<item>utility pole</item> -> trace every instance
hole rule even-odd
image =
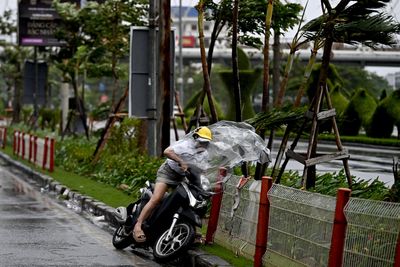
[[[156,26],[157,28],[156,15],[156,11],[157,9],[156,4],[157,0],[150,0],[149,13],[149,41],[150,47],[149,60],[150,64],[149,77],[150,94],[148,108],[147,112],[148,124],[148,151],[149,155],[153,156],[157,156],[159,154],[158,149],[159,146],[157,140],[158,140],[157,135],[157,98],[157,78],[156,71],[157,73],[156,57],[158,48]]]

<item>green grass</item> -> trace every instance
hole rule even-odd
[[[242,256],[238,256],[233,253],[232,251],[225,248],[215,243],[211,245],[203,245],[202,244],[201,249],[209,253],[217,256],[223,259],[233,266],[240,267],[244,267],[253,266],[253,261],[250,260]]]
[[[122,191],[110,186],[90,179],[86,177],[80,176],[63,170],[57,167],[54,172],[47,175],[49,175],[62,184],[68,187],[70,190],[80,192],[81,194],[90,196],[112,207],[126,206],[134,201],[134,199]]]

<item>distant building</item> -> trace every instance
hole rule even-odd
[[[397,73],[393,73],[386,75],[386,80],[387,80],[389,84],[394,90],[399,89],[400,89],[400,72],[395,72]]]
[[[197,10],[193,7],[186,6],[182,6],[182,47],[187,48],[199,47],[198,16]],[[175,29],[176,43],[177,47],[179,44],[179,22],[180,12],[178,6],[171,6],[171,13],[172,25]],[[205,46],[209,47],[211,35],[213,28],[214,22],[210,21],[204,20],[204,38]],[[230,46],[229,42],[226,37],[227,36],[226,31],[221,31],[221,32],[214,48],[225,48]]]

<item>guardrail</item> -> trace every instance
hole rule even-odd
[[[20,131],[14,131],[13,138],[13,153],[23,159],[27,160],[37,166],[45,170],[52,172],[54,171],[55,143],[55,139],[47,137],[43,138],[30,134],[25,133]]]
[[[274,184],[270,178],[264,176],[262,181],[251,181],[241,189],[239,206],[236,202],[240,177],[232,175],[224,187],[219,213],[216,218],[211,218],[214,214],[210,215],[210,220],[218,224],[216,231],[206,235],[213,238],[205,241],[209,243],[215,242],[231,250],[237,254],[254,260],[254,266],[328,266],[332,267],[349,266],[387,266],[400,267],[400,203],[393,203],[355,198],[350,197],[351,189],[339,189],[336,198],[319,194]],[[211,204],[218,205],[218,201]]]

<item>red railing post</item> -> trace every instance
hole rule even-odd
[[[337,195],[334,222],[331,241],[331,245],[329,253],[329,257],[328,266],[331,267],[341,267],[343,263],[343,257],[345,238],[346,231],[347,225],[347,221],[345,217],[344,210],[345,205],[347,204],[350,198],[351,190],[347,188],[339,188]]]
[[[45,137],[44,143],[43,154],[42,169],[46,169],[47,160],[48,154],[48,137]]]
[[[14,130],[13,135],[13,153],[15,156],[16,152],[17,144],[17,139],[16,137],[17,131]]]
[[[211,201],[211,207],[207,230],[205,243],[208,244],[212,244],[214,240],[214,235],[217,229],[217,228],[219,217],[223,194],[223,187],[222,182],[224,178],[227,174],[227,169],[225,168],[221,168],[220,167],[219,172],[217,179],[217,184],[215,190],[215,195],[212,196]]]
[[[49,166],[49,171],[52,172],[54,171],[54,156],[55,142],[54,138],[51,138],[50,141],[50,154],[49,161],[50,159]]]
[[[4,131],[3,146],[3,148],[5,148],[7,140],[7,128],[5,128]]]
[[[395,256],[394,263],[393,267],[400,267],[400,232],[399,232],[397,240],[397,243],[395,252]]]
[[[268,192],[272,186],[273,182],[271,177],[263,176],[262,178],[261,187],[258,218],[257,226],[256,241],[254,257],[254,267],[262,267],[262,259],[267,247],[268,229],[269,222],[270,204],[268,197]]]

